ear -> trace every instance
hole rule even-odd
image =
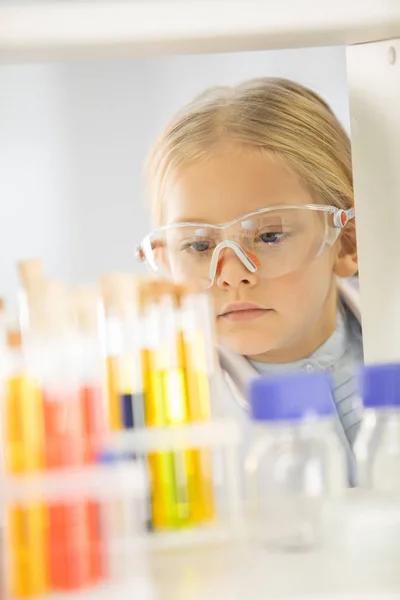
[[[338,256],[335,261],[333,270],[336,275],[343,278],[350,277],[354,276],[358,271],[358,266],[357,253],[353,254],[343,254]]]
[[[343,278],[354,276],[358,271],[358,259],[354,228],[349,236],[341,236],[338,241],[338,252],[334,261],[333,270],[336,275]]]

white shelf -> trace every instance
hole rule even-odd
[[[122,57],[149,54],[228,51],[316,46],[360,43],[400,36],[400,0],[273,0],[154,0],[65,1],[19,3],[15,1],[0,5],[0,57],[3,62]]]

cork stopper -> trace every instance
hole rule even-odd
[[[174,293],[175,301],[180,307],[185,302],[187,298],[192,296],[198,294],[198,288],[190,284],[175,284],[175,291]]]
[[[105,299],[116,300],[114,299],[124,294],[124,292],[128,291],[132,283],[130,274],[117,272],[104,275],[100,280],[100,284],[102,293],[105,297]]]
[[[100,302],[101,302],[100,291],[98,287],[93,285],[94,286],[83,286],[74,290],[72,297],[73,307],[77,321],[78,327],[81,332],[88,333],[95,333],[98,328],[98,318]]]
[[[22,338],[20,330],[15,328],[12,328],[7,330],[6,340],[7,346],[10,349],[16,349],[21,348],[22,344]]]
[[[48,335],[57,335],[65,332],[71,324],[72,320],[71,299],[68,287],[64,281],[56,279],[45,280],[36,292],[34,313],[36,326],[44,333]]]
[[[104,304],[107,311],[112,311],[122,316],[128,312],[137,310],[139,302],[139,292],[141,279],[127,273],[114,273],[103,276],[100,280],[101,293]]]
[[[21,261],[17,264],[17,268],[19,276],[21,283],[25,290],[29,293],[35,288],[37,284],[41,283],[44,279],[42,260],[38,259],[29,259]]]
[[[199,288],[199,285],[192,282],[193,283],[177,284],[178,292],[180,296],[195,295],[201,293],[205,293],[203,289]]]
[[[159,303],[161,299],[167,296],[173,298],[178,304],[179,298],[179,287],[173,283],[166,280],[156,279],[146,279],[148,280],[142,281],[139,292],[140,306],[142,308],[149,304]]]

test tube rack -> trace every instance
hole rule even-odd
[[[137,569],[128,568],[141,552],[225,542],[244,533],[238,450],[242,436],[236,422],[211,419],[211,396],[218,393],[214,376],[213,316],[209,298],[180,286],[152,280],[138,282],[129,274],[110,275],[105,281],[102,296],[97,288],[71,291],[64,282],[44,279],[37,260],[22,263],[25,315],[24,327],[8,327],[2,311],[4,370],[2,374],[2,431],[4,435],[4,463],[2,482],[4,521],[4,571],[7,577],[7,598],[35,597],[82,592],[137,575]]]
[[[130,431],[122,430],[109,436],[104,447],[105,452],[115,457],[134,456],[143,458],[154,452],[179,452],[205,449],[212,452],[219,466],[219,475],[216,479],[214,488],[220,501],[215,521],[209,524],[175,531],[149,532],[145,530],[143,518],[149,490],[144,461],[135,459],[118,461],[114,459],[111,464],[92,465],[59,471],[16,476],[2,476],[3,514],[13,506],[23,507],[39,502],[43,504],[91,501],[109,506],[111,502],[123,501],[127,507],[128,521],[118,542],[125,552],[123,559],[128,568],[120,581],[101,582],[80,591],[84,598],[100,599],[107,589],[111,589],[122,598],[128,597],[129,581],[136,582],[140,574],[130,565],[143,565],[143,560],[138,563],[137,558],[149,552],[214,545],[240,539],[245,534],[245,523],[241,495],[241,477],[239,465],[238,449],[241,439],[241,431],[236,422],[228,420],[216,420],[204,423],[194,423],[179,427],[145,428]],[[42,600],[76,598],[77,590],[33,596]],[[3,573],[8,571],[7,553],[3,555]],[[9,534],[6,521],[5,537]]]

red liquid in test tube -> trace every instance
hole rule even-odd
[[[83,459],[86,464],[96,463],[104,441],[106,430],[106,414],[105,391],[106,376],[105,369],[105,357],[101,350],[100,329],[100,320],[101,308],[99,291],[92,287],[85,287],[80,289],[75,293],[74,304],[78,324],[80,355],[80,386],[79,395],[83,442]],[[105,553],[105,537],[102,528],[104,507],[97,501],[90,500],[86,504],[86,518],[89,560],[89,574],[92,583],[106,579],[108,575]]]
[[[83,430],[84,450],[84,463],[91,463],[95,462],[101,448],[101,442],[104,437],[105,431],[105,413],[102,387],[93,385],[85,385],[80,390],[80,400]],[[95,501],[88,501],[86,505],[87,532],[88,536],[89,568],[90,579],[93,581],[98,581],[106,577],[106,568],[103,547],[103,539],[101,525],[102,521],[101,508],[100,503]]]
[[[71,314],[70,295],[62,282],[48,281],[44,287],[42,307],[43,334],[41,341],[41,350],[44,412],[45,468],[49,470],[57,470],[69,469],[83,465],[84,453],[84,441],[79,391],[76,374],[79,363],[74,344]],[[60,497],[49,502],[48,511],[48,554],[50,587],[51,591],[70,591],[82,589],[90,584],[88,518],[86,500],[73,498],[67,499],[60,493]]]
[[[86,506],[84,501],[71,499],[63,502],[54,502],[50,504],[48,529],[49,537],[49,568],[51,589],[59,591],[77,590],[88,585],[90,581],[89,562],[89,545]],[[59,469],[77,466],[83,463],[83,447],[79,415],[79,398],[77,392],[51,391],[44,389],[44,399],[45,449],[46,465],[47,469]]]

